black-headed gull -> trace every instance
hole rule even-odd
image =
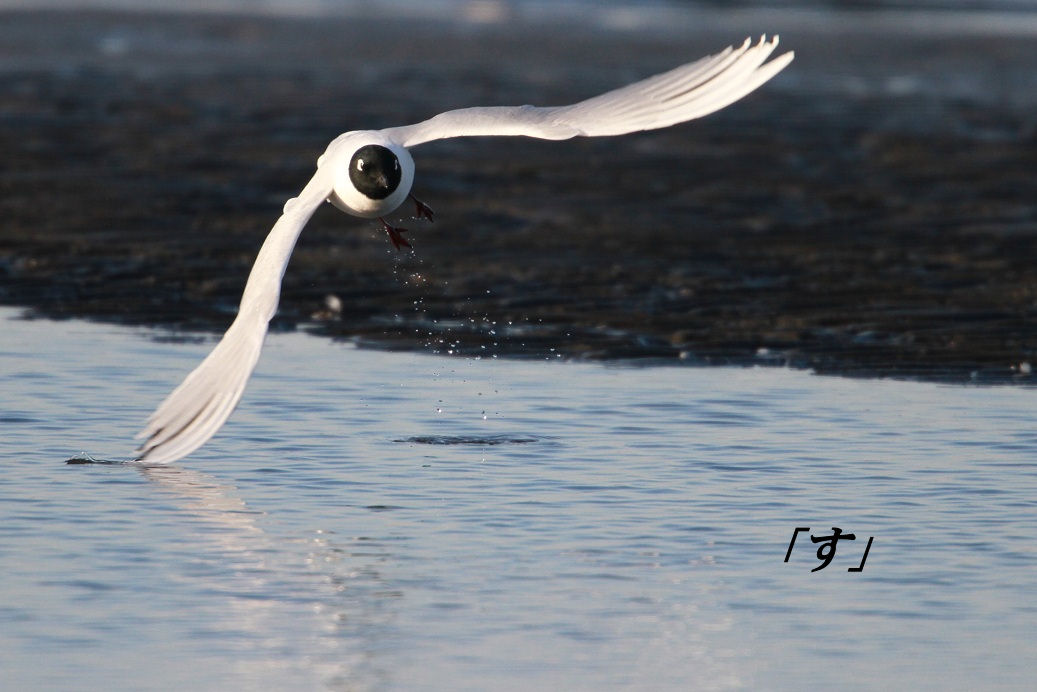
[[[465,136],[526,136],[557,141],[578,136],[609,136],[666,127],[710,114],[742,98],[772,78],[793,60],[792,51],[765,63],[778,44],[777,36],[751,45],[750,41],[647,79],[568,106],[552,107],[477,107],[449,111],[413,125],[370,131],[348,131],[332,141],[317,163],[317,171],[297,198],[290,199],[262,246],[247,281],[236,318],[212,352],[157,408],[140,434],[136,460],[151,464],[170,463],[187,455],[209,440],[228,418],[241,397],[260,354],[269,323],[278,306],[281,281],[298,236],[313,213],[325,200],[353,216],[380,219],[394,246],[409,245],[401,235],[405,230],[391,226],[383,218],[411,197],[419,215],[431,219],[432,211],[410,195],[416,169],[408,148],[434,140]]]

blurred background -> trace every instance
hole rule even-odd
[[[364,11],[404,12],[456,11],[489,12],[495,8],[501,11],[556,11],[566,6],[570,12],[577,8],[615,9],[620,8],[699,7],[721,12],[733,8],[771,8],[776,9],[805,8],[871,10],[910,9],[1026,11],[1035,9],[1034,0],[708,0],[560,0],[556,2],[545,0],[431,0],[424,2],[417,0],[213,0],[209,3],[202,0],[75,0],[2,0],[0,6],[15,8],[57,7],[62,8],[112,8],[128,10],[213,10],[243,12],[263,12],[268,11],[329,14]]]
[[[215,2],[0,0],[0,145],[5,154],[0,164],[0,301],[49,317],[80,316],[127,323],[167,325],[178,333],[221,333],[230,320],[255,253],[284,203],[304,185],[326,143],[342,131],[407,124],[458,106],[570,103],[765,33],[778,33],[797,61],[771,83],[723,112],[668,130],[617,138],[550,143],[522,139],[449,140],[417,148],[415,193],[438,211],[435,225],[409,219],[415,253],[392,253],[379,226],[323,209],[309,224],[288,271],[276,329],[305,329],[374,346],[460,353],[720,363],[775,363],[831,372],[969,381],[1018,381],[1030,377],[1037,312],[1037,2],[1012,1],[819,2],[589,2],[244,0]]]

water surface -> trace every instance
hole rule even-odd
[[[362,350],[300,334],[274,334],[239,410],[213,442],[178,465],[152,469],[113,465],[64,465],[80,451],[111,459],[130,454],[129,440],[150,410],[212,344],[155,340],[164,333],[82,323],[5,319],[0,344],[4,471],[0,478],[0,686],[6,689],[728,689],[879,688],[1022,689],[1034,681],[1037,441],[1032,423],[1036,392],[1026,388],[986,388],[823,377],[778,368],[632,368],[558,362],[452,358]],[[840,542],[833,562],[822,571],[806,534],[783,563],[795,526],[819,536],[837,526],[859,538]],[[846,571],[859,564],[867,537],[875,537],[863,573]]]

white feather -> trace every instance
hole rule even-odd
[[[145,428],[136,438],[142,441],[137,451],[137,461],[150,463],[169,463],[189,454],[210,439],[232,413],[258,360],[270,320],[276,311],[279,299],[281,281],[296,241],[305,224],[331,191],[330,176],[319,170],[298,197],[286,204],[284,212],[266,238],[248,278],[236,318],[216,347],[163,402],[150,417]]]
[[[770,42],[763,36],[755,46],[747,40],[738,49],[730,47],[720,53],[569,106],[553,107],[520,106],[516,107],[477,107],[449,111],[417,124],[383,130],[389,137],[406,147],[411,147],[434,140],[465,136],[497,136],[516,135],[555,140],[581,136],[610,136],[665,127],[704,116],[721,109],[743,97],[770,79],[791,62],[795,54],[789,52],[763,65],[779,43],[776,35]]]
[[[270,321],[277,309],[282,278],[298,236],[313,213],[329,196],[343,209],[357,216],[369,217],[389,213],[407,197],[413,177],[413,162],[404,148],[439,139],[483,135],[521,135],[546,139],[565,139],[577,136],[607,136],[660,128],[707,115],[735,102],[773,77],[794,59],[791,51],[765,64],[778,42],[776,35],[770,42],[763,36],[757,45],[746,43],[644,80],[568,106],[544,108],[531,106],[471,108],[449,111],[417,124],[381,130],[344,133],[333,141],[318,162],[318,171],[296,199],[290,200],[262,246],[246,283],[237,317],[212,352],[160,405],[137,438],[141,440],[136,459],[149,463],[169,463],[186,456],[210,439],[231,415],[258,360]],[[364,144],[381,144],[397,151],[405,175],[399,188],[369,212],[341,201],[354,192],[347,174],[350,157]]]

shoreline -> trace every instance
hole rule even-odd
[[[718,115],[660,132],[562,143],[490,138],[437,142],[417,149],[415,193],[437,210],[435,225],[406,219],[416,253],[392,253],[379,227],[322,208],[304,232],[289,267],[275,329],[298,329],[378,347],[523,357],[556,357],[704,364],[785,364],[824,373],[963,382],[1032,382],[1025,368],[1037,357],[1037,135],[1032,42],[1019,37],[968,36],[952,47],[939,36],[896,35],[872,60],[874,36],[850,29],[835,43],[819,31],[778,29],[798,60],[772,83]],[[220,333],[230,322],[254,256],[285,200],[298,193],[326,142],[343,130],[411,123],[452,106],[571,102],[716,50],[731,41],[702,28],[686,36],[498,25],[424,27],[409,21],[276,20],[253,17],[83,13],[57,24],[50,13],[15,12],[0,30],[9,51],[0,58],[0,89],[11,96],[0,110],[0,144],[9,155],[0,164],[0,303],[24,307],[36,315],[166,327],[182,333]],[[337,315],[324,307],[330,294],[344,305]]]

